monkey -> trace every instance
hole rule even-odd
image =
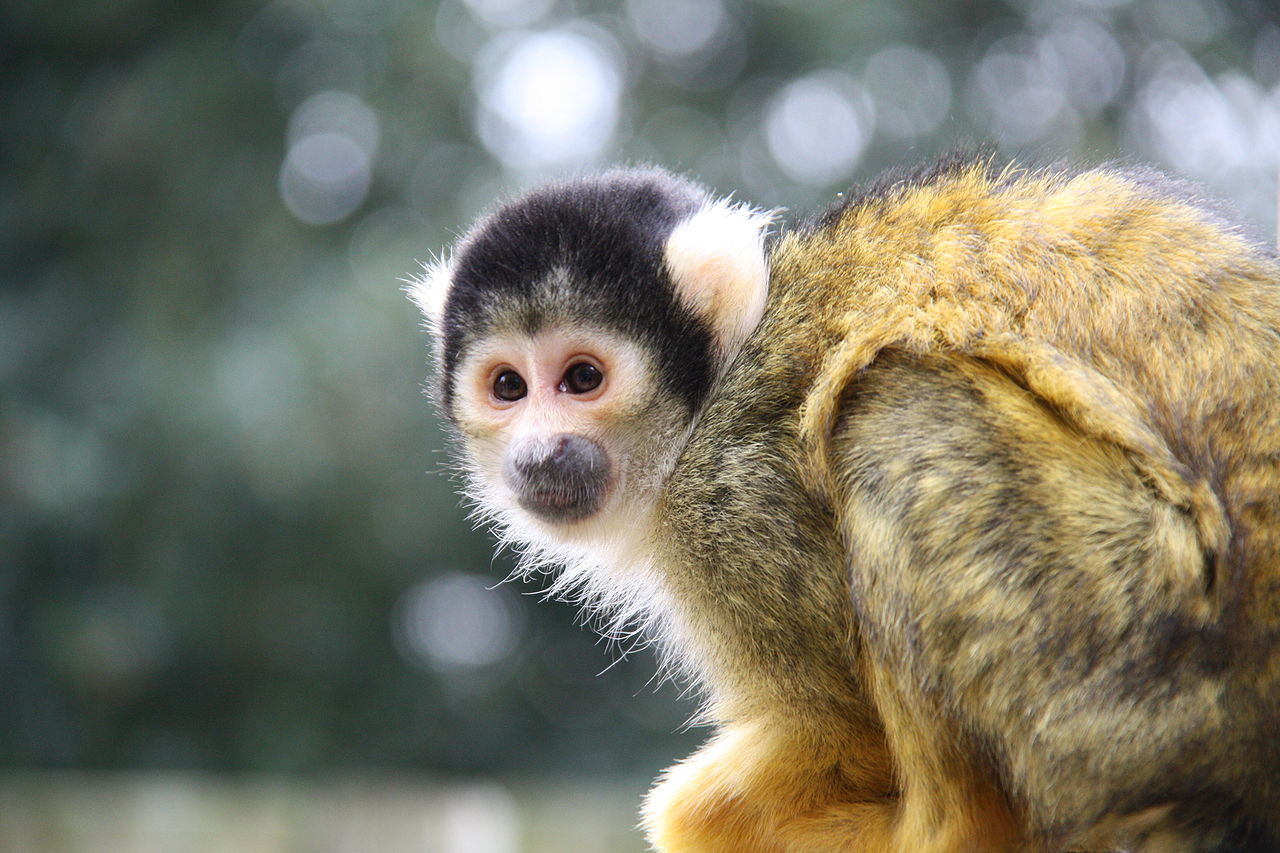
[[[1194,190],[1152,170],[1126,166],[1027,168],[958,155],[881,179],[787,230],[774,212],[718,198],[696,182],[654,167],[619,169],[538,188],[492,211],[406,286],[434,337],[435,390],[478,516],[520,552],[523,570],[553,572],[552,591],[605,616],[605,631],[640,625],[674,676],[698,685],[709,741],[663,773],[642,804],[641,826],[660,853],[981,853],[1001,851],[1280,851],[1280,263]]]

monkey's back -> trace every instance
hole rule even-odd
[[[911,752],[985,756],[1035,832],[1062,839],[1088,825],[1173,802],[1185,807],[1172,824],[1204,827],[1203,840],[1233,828],[1213,822],[1228,811],[1269,839],[1280,810],[1280,373],[1280,272],[1275,261],[1175,185],[1143,172],[997,173],[980,164],[957,164],[853,198],[812,225],[782,238],[773,253],[769,310],[706,412],[672,478],[667,504],[690,523],[673,522],[680,573],[702,572],[719,578],[719,594],[688,605],[696,641],[732,658],[734,632],[751,633],[758,660],[841,642],[843,648],[780,667],[783,672],[826,673],[827,686],[856,712],[857,726],[877,731],[876,714],[887,724],[900,778],[928,768],[912,766]],[[803,509],[799,535],[821,546],[795,552],[827,554],[797,568],[780,568],[787,546],[761,509],[760,540],[730,558],[722,547],[687,545],[693,537],[740,536],[769,495]],[[771,624],[748,626],[733,602],[779,585]],[[768,696],[770,675],[745,658],[720,689]],[[938,729],[893,717],[895,707],[927,708]],[[811,610],[838,607],[840,594],[852,599],[854,620]],[[791,643],[807,617],[821,625],[822,637]],[[704,509],[715,493],[726,514]],[[780,702],[794,688],[773,685]]]
[[[1280,511],[1280,265],[1180,186],[1151,173],[1100,170],[1078,174],[993,172],[984,164],[967,164],[894,184],[833,209],[811,229],[785,237],[774,256],[772,326],[805,328],[769,356],[801,359],[816,372],[798,424],[816,486],[830,476],[825,451],[847,391],[882,351],[968,356],[994,365],[1039,398],[1083,435],[1124,449],[1155,491],[1192,516],[1210,562],[1193,573],[1217,590],[1219,616],[1233,619],[1242,588],[1274,594],[1252,582],[1279,572],[1277,543]],[[1280,598],[1269,598],[1253,615],[1280,619]]]

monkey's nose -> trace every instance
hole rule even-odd
[[[558,434],[542,440],[532,439],[511,448],[504,463],[504,478],[516,494],[520,505],[528,511],[548,521],[565,522],[580,520],[594,514],[601,506],[608,489],[610,469],[607,453],[595,440],[574,434]]]

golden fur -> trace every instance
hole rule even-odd
[[[668,771],[646,802],[645,826],[663,853],[759,853],[1110,850],[1177,851],[1275,849],[1280,819],[1280,342],[1278,265],[1172,184],[1146,174],[1104,169],[1080,173],[995,171],[982,163],[960,163],[885,186],[780,239],[772,253],[769,299],[763,320],[713,394],[660,499],[657,564],[683,657],[706,686],[715,736],[699,753]]]

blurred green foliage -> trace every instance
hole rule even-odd
[[[1261,234],[1273,225],[1280,150],[1280,29],[1270,0],[1017,0],[1013,2],[562,0],[353,0],[49,2],[14,0],[0,15],[0,112],[4,151],[0,205],[0,765],[320,771],[340,767],[405,767],[453,773],[652,773],[699,738],[680,726],[695,706],[654,685],[651,653],[641,650],[620,666],[565,605],[537,602],[536,585],[494,585],[512,569],[466,521],[446,473],[445,439],[424,396],[428,343],[398,285],[495,198],[547,177],[616,161],[651,161],[692,172],[725,194],[803,211],[883,169],[977,140],[1034,160],[1136,158],[1187,173],[1237,204]]]

